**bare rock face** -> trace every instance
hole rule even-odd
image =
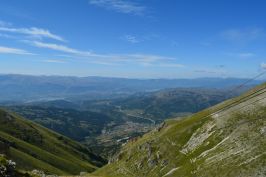
[[[30,172],[28,173],[32,176],[37,177],[59,177],[56,175],[50,175],[44,174],[46,173],[40,170],[35,169]]]
[[[34,170],[25,172],[21,172],[16,169],[16,162],[15,162],[11,160],[7,160],[3,154],[0,154],[0,177],[59,177],[56,175],[46,175],[43,171],[39,170]]]
[[[16,163],[10,160],[6,160],[2,154],[0,157],[1,160],[0,165],[0,176],[3,177],[13,177],[17,176],[16,169]]]
[[[39,170],[35,170],[37,169],[34,170],[30,173],[32,174],[39,177],[46,177],[45,173],[43,171]]]

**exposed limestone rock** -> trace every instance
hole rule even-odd
[[[215,126],[215,124],[212,120],[212,122],[210,122],[197,129],[192,135],[188,142],[186,144],[181,151],[184,154],[186,154],[194,150],[199,146],[216,131],[212,130]]]
[[[16,163],[10,160],[5,160],[3,155],[1,155],[1,160],[2,158],[0,165],[0,176],[3,177],[12,177],[16,176]]]

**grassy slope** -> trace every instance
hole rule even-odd
[[[4,152],[7,156],[9,158],[17,162],[19,169],[27,170],[40,169],[47,173],[58,174],[60,175],[65,174],[78,174],[82,171],[86,171],[91,172],[98,168],[96,167],[102,165],[103,160],[93,154],[86,148],[74,141],[61,135],[51,131],[37,124],[22,118],[12,113],[7,112],[3,110],[0,110],[0,143],[6,146],[1,146],[0,150]]]
[[[165,123],[162,129],[153,131],[134,142],[130,142],[124,147],[119,155],[114,160],[114,162],[96,171],[94,175],[114,177],[134,176],[141,177],[154,177],[161,176],[165,177],[174,176],[233,176],[266,176],[266,144],[265,140],[266,136],[266,98],[266,92],[266,83],[241,96],[224,102],[213,107],[202,111],[192,116],[182,120],[170,120]]]

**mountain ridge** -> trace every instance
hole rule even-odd
[[[9,101],[23,101],[23,102],[44,100],[67,99],[77,100],[92,99],[120,98],[136,92],[146,92],[169,88],[185,87],[184,88],[190,87],[219,88],[233,87],[246,81],[248,79],[234,78],[212,78],[182,79],[136,79],[118,78],[96,77],[78,77],[56,76],[42,76],[20,75],[0,75],[0,88],[2,91],[0,94],[0,102]],[[249,85],[255,85],[261,83],[261,80],[257,80]]]
[[[227,176],[232,177],[239,176],[266,176],[265,164],[266,154],[265,150],[266,146],[265,140],[266,132],[266,123],[265,119],[266,111],[266,84],[264,83],[239,97],[231,99],[181,120],[168,120],[159,127],[141,138],[132,140],[124,146],[121,152],[106,166],[98,170],[93,174],[98,175],[112,177],[133,176],[144,177],[199,176]]]

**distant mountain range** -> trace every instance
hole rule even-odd
[[[113,98],[126,96],[133,93],[140,92],[155,91],[170,88],[188,88],[186,87],[195,88],[226,88],[233,87],[242,83],[248,79],[230,78],[209,78],[187,79],[137,79],[117,78],[95,77],[79,77],[57,76],[41,76],[19,75],[0,75],[0,102],[19,102],[23,101],[25,102],[43,100],[69,99],[76,100],[85,100]],[[253,86],[262,82],[257,80],[248,84]]]

